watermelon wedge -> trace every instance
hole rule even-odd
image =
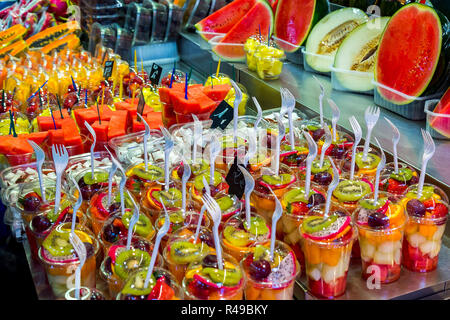
[[[232,87],[228,84],[222,84],[218,85],[214,85],[214,87],[210,86],[205,86],[203,90],[203,93],[208,96],[208,97],[214,101],[219,102],[223,100],[224,100],[231,88]]]
[[[267,39],[269,35],[269,28],[271,35],[273,28],[273,23],[274,19],[272,9],[266,1],[262,0],[258,0],[257,2],[244,17],[243,17],[229,30],[227,34],[219,39],[212,48],[213,52],[223,60],[230,61],[241,61],[245,60],[244,44],[248,38],[259,33],[261,29],[261,35]]]
[[[112,116],[110,121],[108,125],[108,139],[111,139],[115,137],[124,135],[126,134],[127,124],[127,118],[122,115],[118,114],[116,114]]]
[[[223,7],[217,11],[200,21],[195,26],[202,38],[203,38],[207,41],[213,38],[217,33],[221,33],[225,34],[253,7],[257,1],[255,0],[234,0],[234,1]]]
[[[64,144],[64,134],[62,129],[59,129],[55,130],[50,130],[48,131],[49,135],[48,137],[49,145],[60,144]]]
[[[151,129],[159,129],[162,125],[163,127],[162,117],[162,113],[160,112],[156,112],[152,111],[147,114],[147,122]]]
[[[41,132],[34,132],[29,134],[19,135],[19,137],[32,141],[39,145],[42,145],[47,138],[49,134],[48,131],[43,131]]]
[[[108,133],[109,121],[102,121],[101,124],[97,121],[92,124],[92,127],[94,130],[95,131],[97,140],[101,142],[105,142],[108,141]]]
[[[438,103],[433,112],[437,115],[431,115],[431,121],[429,122],[429,126],[445,137],[450,138],[450,86],[444,95]]]
[[[54,130],[55,128],[55,126],[52,117],[44,116],[38,116],[37,118],[37,122],[39,130],[42,131]],[[56,119],[55,122],[56,124]]]

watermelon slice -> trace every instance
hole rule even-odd
[[[172,97],[173,107],[174,111],[178,113],[185,114],[198,113],[200,110],[200,105],[198,101],[191,96],[188,95],[188,99],[185,99],[185,97],[184,93],[174,93],[170,96]]]
[[[116,114],[112,116],[108,126],[108,139],[111,139],[115,137],[121,136],[126,134],[127,122],[127,118],[122,116],[124,115]]]
[[[208,97],[214,101],[219,102],[223,100],[224,100],[231,88],[232,87],[228,84],[222,84],[218,85],[214,85],[214,87],[210,86],[205,86],[203,90],[203,93],[208,96]]]
[[[241,18],[256,4],[257,0],[234,0],[234,1],[223,7],[217,11],[200,21],[195,26],[201,36],[207,41],[213,38],[217,33],[221,33],[225,34],[230,31],[233,26],[238,23]]]
[[[49,145],[60,144],[64,144],[64,134],[62,129],[58,129],[56,130],[50,130],[48,131],[49,135],[48,137],[49,141]]]
[[[429,122],[429,126],[445,137],[450,138],[450,86],[444,95],[438,103],[435,108],[433,112],[443,116],[433,115],[431,117],[431,121]]]
[[[393,15],[386,27],[381,39],[375,64],[375,79],[379,84],[376,91],[386,100],[397,105],[407,104],[415,100],[406,96],[419,97],[427,88],[434,75],[440,57],[442,44],[442,26],[439,16],[433,8],[417,3],[412,3],[404,6]],[[404,94],[400,95],[381,86],[386,86]]]
[[[30,144],[25,139],[19,138],[15,138],[12,143],[10,151],[11,151],[11,154],[20,154],[33,153],[34,151]]]
[[[326,0],[279,0],[275,16],[274,34],[277,45],[287,52],[296,52],[306,39],[312,27],[323,17],[328,13],[328,6]]]
[[[102,121],[101,124],[97,121],[92,124],[92,127],[94,130],[95,131],[97,140],[101,142],[105,142],[108,141],[108,135],[109,121]]]
[[[28,134],[20,135],[18,136],[28,140],[32,141],[39,145],[42,145],[46,139],[47,139],[49,134],[48,131],[43,131],[41,132],[35,132]]]
[[[108,105],[99,105],[100,116],[102,121],[108,121],[110,120],[112,115],[114,115],[115,111],[111,109]],[[97,113],[97,117],[96,121],[98,121],[98,115],[97,106],[95,105],[96,106],[92,106],[91,109],[92,110]]]
[[[55,129],[55,125],[53,121],[52,117],[44,116],[38,116],[37,118],[37,122],[39,130],[40,131],[44,131],[53,130]],[[55,122],[56,124],[56,119]]]
[[[162,113],[160,112],[156,112],[152,111],[147,114],[147,122],[151,129],[160,129],[161,126],[163,126],[162,117]]]
[[[73,111],[74,113],[75,119],[78,126],[83,133],[87,132],[88,133],[87,129],[85,127],[85,121],[91,124],[98,120],[98,114],[96,110],[90,109],[77,109]]]
[[[273,23],[274,19],[271,7],[265,0],[258,0],[256,4],[251,8],[249,12],[232,27],[224,37],[222,37],[216,45],[212,49],[222,60],[231,61],[241,61],[245,60],[244,44],[248,38],[259,33],[261,29],[261,34],[264,38],[268,38],[270,28],[270,35],[273,29]]]
[[[61,120],[60,119],[61,127],[63,132],[64,140],[65,145],[73,146],[76,145],[80,145],[82,144],[82,140],[78,130],[78,128],[75,122],[72,118],[66,118]]]

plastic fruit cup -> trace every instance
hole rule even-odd
[[[241,274],[241,280],[236,284],[229,287],[222,285],[222,283],[214,283],[211,281],[207,284],[199,279],[196,275],[203,267],[203,261],[208,257],[212,255],[215,256],[215,253],[210,253],[201,261],[189,264],[184,278],[182,282],[182,288],[184,292],[184,295],[187,300],[243,300],[243,293],[245,284],[243,271],[236,259],[226,253],[222,253],[222,257],[224,268],[231,267]]]
[[[362,276],[366,281],[371,275],[379,276],[379,281],[384,284],[393,282],[400,278],[401,266],[402,241],[404,229],[407,222],[407,217],[404,212],[402,204],[398,202],[398,198],[391,196],[387,193],[379,192],[379,199],[387,199],[389,196],[387,207],[371,210],[361,207],[356,210],[353,215],[354,224],[358,227],[358,236],[361,260],[362,264]],[[385,227],[377,227],[371,226],[371,222],[367,223],[365,219],[373,219],[367,217],[377,217],[376,211],[383,210],[383,208],[387,211],[379,217],[374,219],[383,219],[385,216],[389,224]],[[364,198],[373,200],[373,194],[370,194]]]
[[[346,287],[346,282],[352,249],[352,245],[357,236],[357,232],[356,228],[352,226],[352,234],[348,237],[337,239],[331,242],[313,240],[305,236],[302,232],[302,228],[300,228],[300,232],[303,238],[303,249],[305,256],[305,262],[307,279],[309,291],[315,296],[326,299],[333,299],[344,294]]]
[[[175,278],[169,271],[155,266],[153,270],[153,276],[156,281],[149,281],[149,290],[144,290],[145,279],[146,279],[148,268],[141,268],[130,274],[119,294],[117,296],[117,300],[183,300],[184,297],[182,288],[180,287]],[[139,292],[139,294],[135,294],[134,292]],[[133,293],[126,293],[131,291]],[[150,288],[150,282],[152,286]],[[162,287],[167,285],[168,287]]]
[[[198,227],[191,224],[176,231],[170,236],[166,246],[164,247],[163,254],[165,264],[168,269],[175,277],[179,283],[181,283],[185,275],[189,263],[202,260],[208,253],[214,251],[214,241],[212,231],[208,228],[202,226],[199,230],[198,238],[196,240],[195,235]],[[189,259],[182,255],[182,251],[175,250],[178,246],[185,247],[187,246],[195,246],[196,250],[191,251]],[[192,244],[192,245],[186,243],[188,242]]]
[[[53,291],[54,295],[58,298],[64,298],[66,291],[74,286],[75,276],[75,272],[79,265],[79,260],[75,254],[66,260],[60,260],[60,257],[53,259],[46,251],[44,245],[39,248],[38,255],[41,262],[45,269],[49,283]],[[98,241],[89,230],[77,224],[75,229],[80,231],[79,238],[82,233],[81,241],[84,242],[82,238],[88,237],[91,240],[92,250],[88,250],[86,260],[81,270],[81,285],[94,288],[96,284],[96,257],[100,248]],[[64,223],[55,227],[47,237],[51,237],[53,233],[57,232],[66,233],[70,233],[71,227],[71,223]]]
[[[134,195],[136,199],[140,200],[143,192],[145,190],[148,188],[159,185],[164,182],[164,168],[163,164],[159,163],[148,164],[148,169],[149,170],[145,171],[145,165],[143,162],[138,164],[134,163],[127,168],[125,172],[127,177],[126,188]],[[139,176],[133,171],[139,168],[144,172],[149,174],[149,177],[147,179]]]
[[[246,53],[246,60],[247,66],[250,71],[256,71],[256,59],[254,58],[254,54],[256,50],[261,43],[257,36],[253,36],[249,38],[245,42],[244,46],[244,50]]]
[[[398,165],[398,174],[395,173],[395,168],[394,163],[390,163],[386,164],[385,169],[381,172],[380,183],[379,189],[390,193],[398,195],[402,195],[410,185],[417,184],[419,180],[418,174],[415,169],[408,165],[404,163],[400,162]]]
[[[256,262],[258,268],[252,267],[255,263],[254,258],[254,251],[249,253],[245,258],[241,260],[240,265],[244,272],[246,280],[245,291],[245,300],[293,300],[295,280],[300,275],[300,266],[295,257],[293,250],[286,244],[280,241],[275,241],[274,256],[278,261],[278,266],[270,270],[276,276],[264,275],[260,275],[260,265]],[[272,266],[269,260],[265,260],[264,265]],[[281,277],[282,281],[277,280]],[[270,244],[267,249],[270,250]]]
[[[325,151],[325,155],[331,157],[336,164],[345,158],[346,153],[352,149],[354,140],[352,136],[349,134],[339,130],[337,130],[337,140],[332,142],[331,146]],[[319,152],[323,145],[325,141],[325,135],[323,135],[318,142]]]
[[[165,187],[158,183],[146,189],[143,193],[140,203],[141,207],[144,211],[151,219],[154,224],[162,212],[164,215],[164,211],[159,199],[156,199],[155,192],[165,192]],[[172,211],[177,210],[181,207],[182,203],[182,196],[181,191],[178,190],[172,182],[169,187],[168,193],[174,196],[173,199],[164,198],[164,204],[167,210]],[[185,200],[187,201],[186,205],[188,208],[189,204],[188,199]]]
[[[172,104],[164,103],[166,102],[161,102],[162,108],[162,119],[163,123],[166,128],[170,128],[173,125],[177,123],[176,115],[175,115]]]
[[[186,113],[188,114],[183,113],[179,113],[175,111],[172,112],[175,114],[176,122],[178,124],[182,124],[189,123],[194,121],[193,117],[193,113]],[[204,113],[195,113],[195,114],[200,121],[203,121],[208,120],[212,110]]]
[[[359,177],[355,175],[353,180],[349,180],[349,175],[346,173],[342,173],[340,182],[333,193],[332,201],[337,203],[344,208],[351,214],[358,208],[358,201],[368,194],[374,191],[372,182],[365,177]],[[342,188],[344,190],[350,189],[358,190],[349,201],[344,200],[340,200],[337,196],[339,194],[337,190]]]
[[[424,184],[423,197],[427,200],[419,199],[423,206],[417,204],[417,185],[412,185],[407,189],[405,198],[401,201],[405,207],[406,211],[409,216],[409,220],[405,228],[405,235],[403,245],[403,266],[412,271],[419,272],[429,272],[435,270],[438,264],[439,254],[448,216],[448,198],[444,191],[438,187],[430,184]],[[428,196],[424,196],[426,188],[430,190]]]
[[[23,164],[31,163],[31,162],[35,161],[35,157],[34,153],[27,153],[23,154],[0,154],[0,169],[3,169],[11,166],[15,166]]]
[[[355,171],[355,175],[362,176],[374,177],[376,174],[376,170],[379,162],[381,158],[381,153],[377,150],[370,147],[368,149],[368,160],[364,162],[362,159],[364,146],[359,146],[356,148]],[[346,155],[341,166],[345,172],[350,172],[350,166],[351,162],[352,150],[349,150]]]
[[[81,287],[80,288],[80,300],[107,300],[104,294],[99,290],[95,288]],[[75,287],[70,289],[65,293],[64,299],[65,297],[65,300],[77,300],[76,297],[76,289]]]

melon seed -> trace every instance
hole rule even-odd
[[[356,28],[359,24],[357,21],[351,20],[343,23],[332,30],[328,33],[320,43],[317,54],[326,55],[330,55],[337,50],[340,45],[349,32]]]

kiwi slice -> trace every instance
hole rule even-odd
[[[366,161],[363,161],[363,152],[360,152],[356,154],[355,161],[357,165],[360,169],[366,169],[368,170],[373,169],[377,167],[381,159],[377,155],[370,153],[368,153]]]
[[[84,183],[88,185],[92,185],[98,183],[107,182],[108,180],[109,175],[107,172],[99,171],[98,172],[94,172],[93,178],[91,172],[87,172],[83,177]]]
[[[207,250],[207,246],[202,243],[195,244],[188,241],[179,241],[173,242],[170,246],[170,254],[173,261],[177,264],[187,264],[196,261],[200,260]]]
[[[140,214],[138,220],[134,226],[133,231],[139,235],[143,237],[145,237],[151,233],[153,229],[153,227],[149,218],[143,214]],[[133,213],[132,211],[126,211],[122,217],[122,221],[127,229],[128,229]]]
[[[263,218],[259,217],[260,216],[250,217],[250,228],[248,228],[246,220],[244,223],[244,228],[249,232],[255,235],[260,236],[258,235],[263,235],[269,232],[269,230]]]
[[[275,175],[264,175],[262,176],[262,180],[266,183],[271,186],[278,186],[287,184],[291,182],[292,180],[292,175],[290,174],[282,174],[277,176]]]
[[[392,174],[391,172],[390,178],[391,178],[400,182],[405,182],[411,180],[413,175],[413,171],[409,168],[402,168],[398,170],[398,173],[393,172]]]
[[[222,270],[214,268],[208,268],[203,268],[202,272],[210,277],[211,280],[215,283],[220,283],[227,287],[237,285],[242,278],[242,276],[241,272],[239,268]]]
[[[45,190],[46,201],[51,201],[55,199],[56,189],[50,187],[46,187]],[[36,188],[32,190],[42,198],[42,196],[40,188]]]
[[[59,216],[67,207],[71,206],[71,202],[66,199],[62,201],[60,205],[60,208],[56,214],[55,211],[53,209],[48,211],[46,216],[50,221],[51,223],[55,223],[57,220]]]
[[[367,194],[371,192],[370,185],[362,181],[354,180],[342,180],[333,192],[333,195],[342,202],[350,202],[357,201]]]
[[[359,205],[363,208],[370,210],[375,210],[384,206],[388,198],[378,198],[376,204],[373,199],[362,199],[359,201]]]
[[[288,204],[292,203],[301,202],[308,203],[309,199],[309,197],[314,193],[311,189],[308,197],[305,197],[305,190],[303,187],[299,187],[288,191],[283,197],[283,200]]]
[[[249,233],[243,230],[238,229],[232,226],[226,226],[224,230],[223,231],[223,235],[227,241],[228,241],[234,245],[239,247],[243,247],[247,246],[250,242],[250,240]]]
[[[332,223],[336,221],[337,217],[336,215],[331,215],[333,216],[326,217],[312,216],[305,219],[302,225],[302,227],[305,232],[306,233],[310,234],[324,230],[329,227]]]
[[[146,295],[150,294],[153,288],[156,283],[156,280],[153,274],[151,275],[149,283],[147,288],[145,288],[145,281],[147,274],[148,270],[140,270],[131,276],[124,286],[121,292],[124,295],[132,295],[137,296]]]
[[[264,260],[269,261],[272,269],[277,267],[281,261],[282,259],[280,255],[276,252],[274,252],[273,260],[271,262],[270,255],[270,248],[267,247],[262,245],[256,245],[255,249],[253,254],[254,260]]]
[[[169,190],[165,191],[166,190],[154,191],[152,195],[156,200],[160,202],[162,201],[166,207],[177,207],[181,206],[182,196],[182,195],[181,191],[175,188],[169,188]]]
[[[232,198],[228,195],[226,195],[222,197],[217,199],[216,200],[222,212],[224,212],[231,208],[234,204],[234,202]]]
[[[322,166],[321,168],[320,165],[320,161],[318,160],[313,161],[311,167],[311,173],[314,174],[330,170],[331,166],[331,164],[329,160],[328,159],[324,159]]]
[[[169,214],[169,218],[171,223],[174,224],[179,224],[183,222],[184,220],[184,218],[181,211],[176,211],[178,212],[173,212]],[[163,215],[157,220],[157,224],[161,226],[164,224],[165,220],[165,215]],[[173,231],[175,231],[174,229]]]
[[[73,254],[73,247],[69,239],[69,232],[63,232],[55,230],[49,234],[45,239],[41,245],[53,256],[67,256]]]
[[[124,193],[124,204],[126,208],[134,208],[134,205],[128,193]],[[114,199],[114,200],[116,203],[120,203],[120,193],[117,193]],[[107,200],[107,197],[106,198]]]
[[[137,249],[130,249],[132,250],[127,250],[120,252],[115,261],[114,269],[116,274],[122,279],[126,279],[131,272],[139,268],[145,267],[149,265],[151,260],[150,256],[147,252]]]
[[[195,177],[194,182],[194,186],[196,190],[201,191],[204,187],[203,180],[203,178],[204,176],[206,180],[209,184],[210,178],[210,173],[208,172],[206,172],[202,174]],[[214,174],[214,185],[216,186],[221,182],[223,178],[219,171],[215,171]]]
[[[193,175],[196,176],[202,173],[207,170],[208,170],[209,166],[207,162],[203,160],[199,163],[196,163],[191,166],[191,170]]]
[[[434,192],[434,187],[430,186],[424,186],[422,191],[422,195],[420,199],[418,200],[423,201],[424,201],[431,198],[433,196]],[[406,197],[412,199],[416,199],[417,197],[417,186],[414,188],[406,194]]]
[[[136,166],[132,169],[132,174],[142,179],[147,180],[155,181],[160,180],[165,177],[164,176],[164,170],[161,168],[157,166],[153,165],[148,165],[148,170],[145,170],[145,164],[141,164]]]

